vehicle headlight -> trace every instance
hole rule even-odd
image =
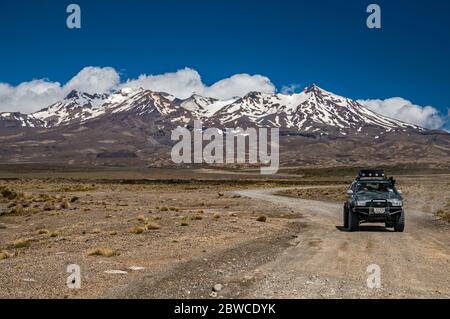
[[[360,200],[356,201],[356,206],[366,206],[366,201],[358,201]]]
[[[394,206],[403,206],[403,204],[402,200],[398,199],[393,199],[389,200],[393,207]]]

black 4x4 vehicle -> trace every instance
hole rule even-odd
[[[347,191],[348,198],[344,206],[343,219],[345,228],[350,231],[358,231],[361,223],[368,222],[380,223],[385,223],[386,227],[393,227],[396,232],[403,232],[405,225],[405,213],[403,209],[403,199],[400,191],[395,188],[395,181],[392,177],[386,178],[384,170],[377,169],[365,169],[360,171],[357,177],[352,183],[350,187]]]

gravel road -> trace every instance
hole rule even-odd
[[[263,234],[256,240],[250,240],[224,250],[213,251],[199,259],[195,259],[176,265],[160,273],[145,276],[122,287],[116,287],[104,297],[137,298],[426,298],[450,298],[450,235],[448,227],[437,221],[430,215],[409,207],[408,212],[405,233],[396,233],[380,225],[370,224],[361,227],[361,231],[349,233],[342,228],[342,204],[293,198],[274,195],[278,188],[234,191],[239,195],[266,202],[285,210],[300,212],[303,217],[291,220],[290,225],[284,233],[267,236]],[[379,267],[381,288],[368,288],[367,280],[370,275],[367,268],[372,265]],[[211,288],[218,284],[224,288],[216,292]]]
[[[274,260],[260,268],[265,275],[264,279],[255,284],[246,297],[265,298],[347,298],[372,297],[399,298],[450,298],[450,234],[447,227],[440,224],[429,214],[425,214],[413,208],[407,209],[407,220],[405,233],[397,233],[376,224],[363,225],[360,232],[346,232],[342,227],[342,205],[318,201],[282,197],[273,194],[277,189],[255,189],[238,191],[240,195],[270,202],[285,207],[300,211],[305,217],[306,228],[299,232],[295,245],[287,249]],[[367,283],[368,276],[367,267],[373,264],[380,266],[381,288],[368,288]]]

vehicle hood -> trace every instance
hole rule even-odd
[[[374,192],[370,191],[372,192],[362,192],[357,194],[356,196],[356,200],[361,201],[369,201],[375,199],[380,199],[384,200],[393,199],[397,199],[402,200],[402,197],[399,195],[394,193],[384,192]]]

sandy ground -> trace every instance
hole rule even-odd
[[[415,297],[450,298],[450,234],[448,224],[435,218],[432,212],[446,204],[449,198],[448,176],[433,177],[423,176],[403,177],[399,182],[407,200],[407,224],[405,233],[395,233],[380,226],[363,226],[361,232],[349,233],[342,230],[342,204],[331,200],[321,201],[273,195],[281,189],[276,182],[244,186],[226,182],[207,184],[184,182],[149,183],[138,180],[134,183],[77,181],[68,178],[32,179],[1,180],[0,185],[24,194],[28,205],[19,213],[9,214],[13,201],[0,200],[0,249],[9,256],[0,260],[0,298],[282,298],[332,298],[385,297],[392,298]],[[69,289],[66,285],[68,264],[78,264],[81,269],[81,289]],[[380,265],[382,289],[367,289],[367,265]],[[114,256],[90,256],[89,251],[98,248],[108,248]],[[53,204],[52,210],[43,209],[48,202]],[[264,223],[256,220],[261,216],[268,218]],[[216,284],[221,284],[219,291],[212,291]],[[60,207],[65,201],[70,204],[66,207]],[[340,187],[329,183],[330,189]]]
[[[255,199],[268,201],[284,207],[301,210],[307,218],[305,231],[299,233],[294,246],[286,250],[275,260],[267,264],[261,269],[266,276],[245,296],[259,298],[344,298],[371,297],[394,298],[450,297],[450,234],[444,225],[438,225],[432,216],[413,208],[407,209],[407,228],[405,233],[397,233],[380,226],[369,225],[363,226],[360,232],[352,233],[344,231],[342,227],[342,205],[333,203],[301,199],[291,199],[287,201],[279,196],[272,195],[273,190],[246,190],[238,193]],[[369,275],[367,267],[373,264],[379,265],[381,272],[381,289],[369,289],[366,282]]]

